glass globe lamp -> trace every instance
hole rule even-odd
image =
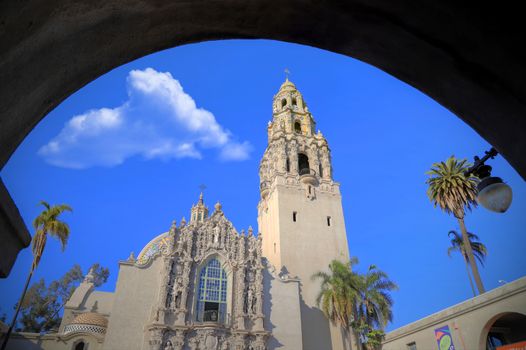
[[[495,177],[486,177],[481,180],[477,186],[478,191],[477,202],[488,210],[499,213],[503,213],[510,207],[512,200],[512,191],[511,187],[504,183],[501,178]]]

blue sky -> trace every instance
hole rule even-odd
[[[118,260],[127,258],[131,250],[137,254],[149,240],[168,229],[172,220],[186,216],[199,194],[199,184],[206,184],[205,200],[210,207],[219,199],[227,216],[239,230],[257,226],[258,166],[267,142],[266,125],[272,116],[271,101],[284,79],[284,68],[290,68],[291,79],[302,93],[332,150],[334,179],[340,181],[350,253],[360,259],[359,270],[375,264],[399,284],[400,290],[394,293],[394,322],[387,329],[394,329],[469,298],[471,292],[461,256],[447,257],[448,230],[459,229],[456,221],[431,205],[426,195],[425,173],[433,163],[453,155],[471,159],[491,146],[456,116],[419,91],[375,68],[351,58],[309,47],[265,40],[231,40],[187,45],[147,56],[118,68],[92,82],[68,98],[35,127],[0,173],[27,225],[40,211],[39,200],[70,204],[75,212],[63,216],[71,226],[71,236],[66,250],[63,254],[57,241],[50,240],[34,278],[57,279],[76,262],[86,269],[95,261],[110,268],[111,276],[103,290],[113,291],[117,276]],[[513,188],[514,198],[511,208],[504,214],[494,214],[480,207],[465,217],[468,230],[479,235],[490,253],[481,274],[487,289],[499,287],[499,280],[510,281],[526,275],[525,236],[526,184],[502,156],[490,161],[494,174],[501,177]],[[9,278],[0,280],[0,311],[10,314],[22,288],[31,260],[30,249],[20,254]]]

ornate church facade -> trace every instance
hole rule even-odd
[[[259,168],[261,198],[258,205],[258,234],[249,228],[238,233],[218,202],[210,214],[202,195],[191,209],[189,221],[173,222],[169,230],[151,240],[135,259],[132,253],[128,259],[120,262],[116,289],[112,293],[95,290],[91,273],[77,288],[65,307],[61,325],[57,333],[43,335],[24,333],[15,335],[9,349],[26,349],[30,342],[32,349],[96,350],[100,349],[153,350],[261,350],[272,349],[311,350],[350,350],[349,335],[338,327],[330,324],[316,304],[316,297],[320,290],[320,283],[310,278],[315,272],[327,269],[333,259],[349,259],[339,184],[333,180],[330,150],[322,132],[315,132],[315,122],[299,90],[287,79],[273,99],[273,118],[268,125],[268,146],[263,155]]]

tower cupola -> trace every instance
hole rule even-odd
[[[208,208],[204,203],[203,196],[203,192],[201,192],[199,198],[198,202],[196,205],[192,206],[191,213],[190,223],[199,222],[203,222],[208,216],[208,212],[209,212]]]
[[[316,189],[321,184],[327,185],[332,184],[332,169],[328,144],[321,132],[315,133],[315,121],[306,104],[302,95],[294,84],[287,77],[273,99],[273,117],[267,126],[268,136],[268,146],[260,165],[260,188],[262,198],[266,198],[271,189],[271,184],[277,176],[285,176],[289,184],[295,183],[302,187],[309,198],[314,199]]]
[[[315,126],[315,122],[301,94],[293,83],[287,78],[278,91],[273,100],[273,119],[269,125],[269,138],[275,134],[286,133],[292,133],[310,136],[314,134]]]

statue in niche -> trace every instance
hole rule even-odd
[[[246,281],[250,283],[254,281],[254,273],[251,269],[247,267],[246,277]]]
[[[218,225],[214,227],[212,237],[212,246],[214,247],[218,247],[219,243],[220,234],[221,230],[219,226],[220,225]]]
[[[254,313],[256,301],[256,296],[254,292],[253,286],[250,285],[247,290],[246,297],[244,303],[244,311],[246,314],[250,313]]]
[[[165,344],[164,350],[174,350],[173,346],[170,340],[166,342],[166,346]]]
[[[175,302],[175,308],[180,308],[181,300],[181,293],[182,295],[181,291],[178,291],[176,295],[174,300]]]

